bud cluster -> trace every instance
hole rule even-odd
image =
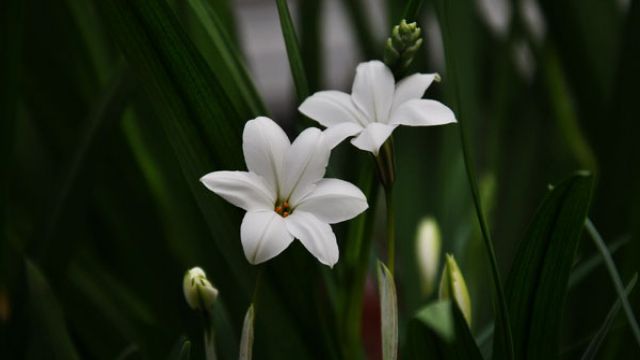
[[[411,64],[417,51],[421,45],[423,41],[421,37],[421,30],[415,22],[411,23],[407,23],[403,18],[399,25],[394,26],[391,35],[387,40],[384,52],[384,61],[389,67],[398,71],[403,71]]]

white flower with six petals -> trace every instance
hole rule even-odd
[[[246,123],[243,134],[243,152],[248,171],[216,171],[202,177],[201,181],[206,187],[234,205],[247,211],[242,222],[240,233],[245,256],[250,263],[259,264],[276,256],[286,249],[295,238],[299,239],[305,248],[322,263],[332,267],[338,260],[339,252],[335,235],[332,230],[330,224],[346,221],[356,216],[368,208],[366,197],[357,187],[348,182],[336,179],[323,179],[332,147],[341,140],[316,128],[307,128],[291,143],[282,129],[269,118],[259,117]]]
[[[446,106],[436,100],[421,99],[425,91],[438,76],[437,74],[414,74],[405,78],[396,84],[391,70],[381,61],[370,61],[358,65],[352,89],[351,95],[338,91],[320,91],[305,100],[298,109],[301,113],[327,127],[326,132],[338,141],[350,136],[359,135],[351,140],[352,144],[360,149],[371,152],[377,156],[381,146],[398,125],[417,126],[441,125],[456,122],[453,112]]]

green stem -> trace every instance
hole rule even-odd
[[[343,359],[355,359],[362,358],[361,334],[362,312],[365,283],[370,263],[371,255],[372,235],[375,219],[375,215],[378,204],[378,194],[379,188],[378,181],[369,166],[363,166],[359,185],[369,200],[369,209],[351,225],[348,233],[344,257],[346,263],[350,264],[343,287],[346,292],[346,296],[342,319],[339,323],[339,333],[344,331],[342,347]]]
[[[601,254],[622,304],[624,310],[635,339],[640,347],[640,329],[634,315],[625,292],[623,284],[614,262],[603,239],[589,218],[587,218],[585,225],[587,230]]]
[[[257,305],[259,298],[259,289],[261,285],[262,280],[263,266],[259,266],[257,271],[254,290],[252,297],[252,303],[254,307],[254,315],[256,311],[257,313]]]
[[[206,318],[204,326],[204,339],[206,360],[217,360],[217,357],[215,349],[215,334],[212,322],[210,316],[212,315],[207,311],[203,311],[203,316]]]
[[[393,204],[392,187],[387,187],[389,188],[385,188],[385,195],[387,215],[387,256],[388,258],[387,263],[389,271],[393,276],[395,268],[395,213]]]

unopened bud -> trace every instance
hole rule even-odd
[[[449,299],[453,297],[469,326],[471,326],[472,307],[471,302],[466,284],[462,274],[452,254],[447,254],[440,284],[439,295],[440,299]],[[453,296],[451,296],[451,292],[453,292]]]
[[[405,70],[412,62],[418,49],[422,45],[421,30],[416,23],[408,23],[403,19],[398,25],[394,26],[391,32],[391,36],[387,40],[384,52],[384,61],[390,68],[394,69],[394,73],[397,75]]]
[[[208,310],[215,302],[218,296],[218,290],[209,282],[204,271],[198,267],[194,267],[185,273],[183,281],[183,288],[185,299],[190,307],[195,310]]]
[[[440,230],[437,223],[433,217],[425,217],[420,223],[418,227],[416,242],[416,246],[417,262],[419,267],[421,279],[422,291],[424,296],[429,296],[435,288],[437,279],[436,279],[439,268],[439,262],[441,247],[441,239]]]

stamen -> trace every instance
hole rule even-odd
[[[274,209],[275,212],[283,217],[287,217],[291,214],[292,210],[289,205],[288,201],[285,200],[285,201],[280,204],[276,204],[275,208]]]

